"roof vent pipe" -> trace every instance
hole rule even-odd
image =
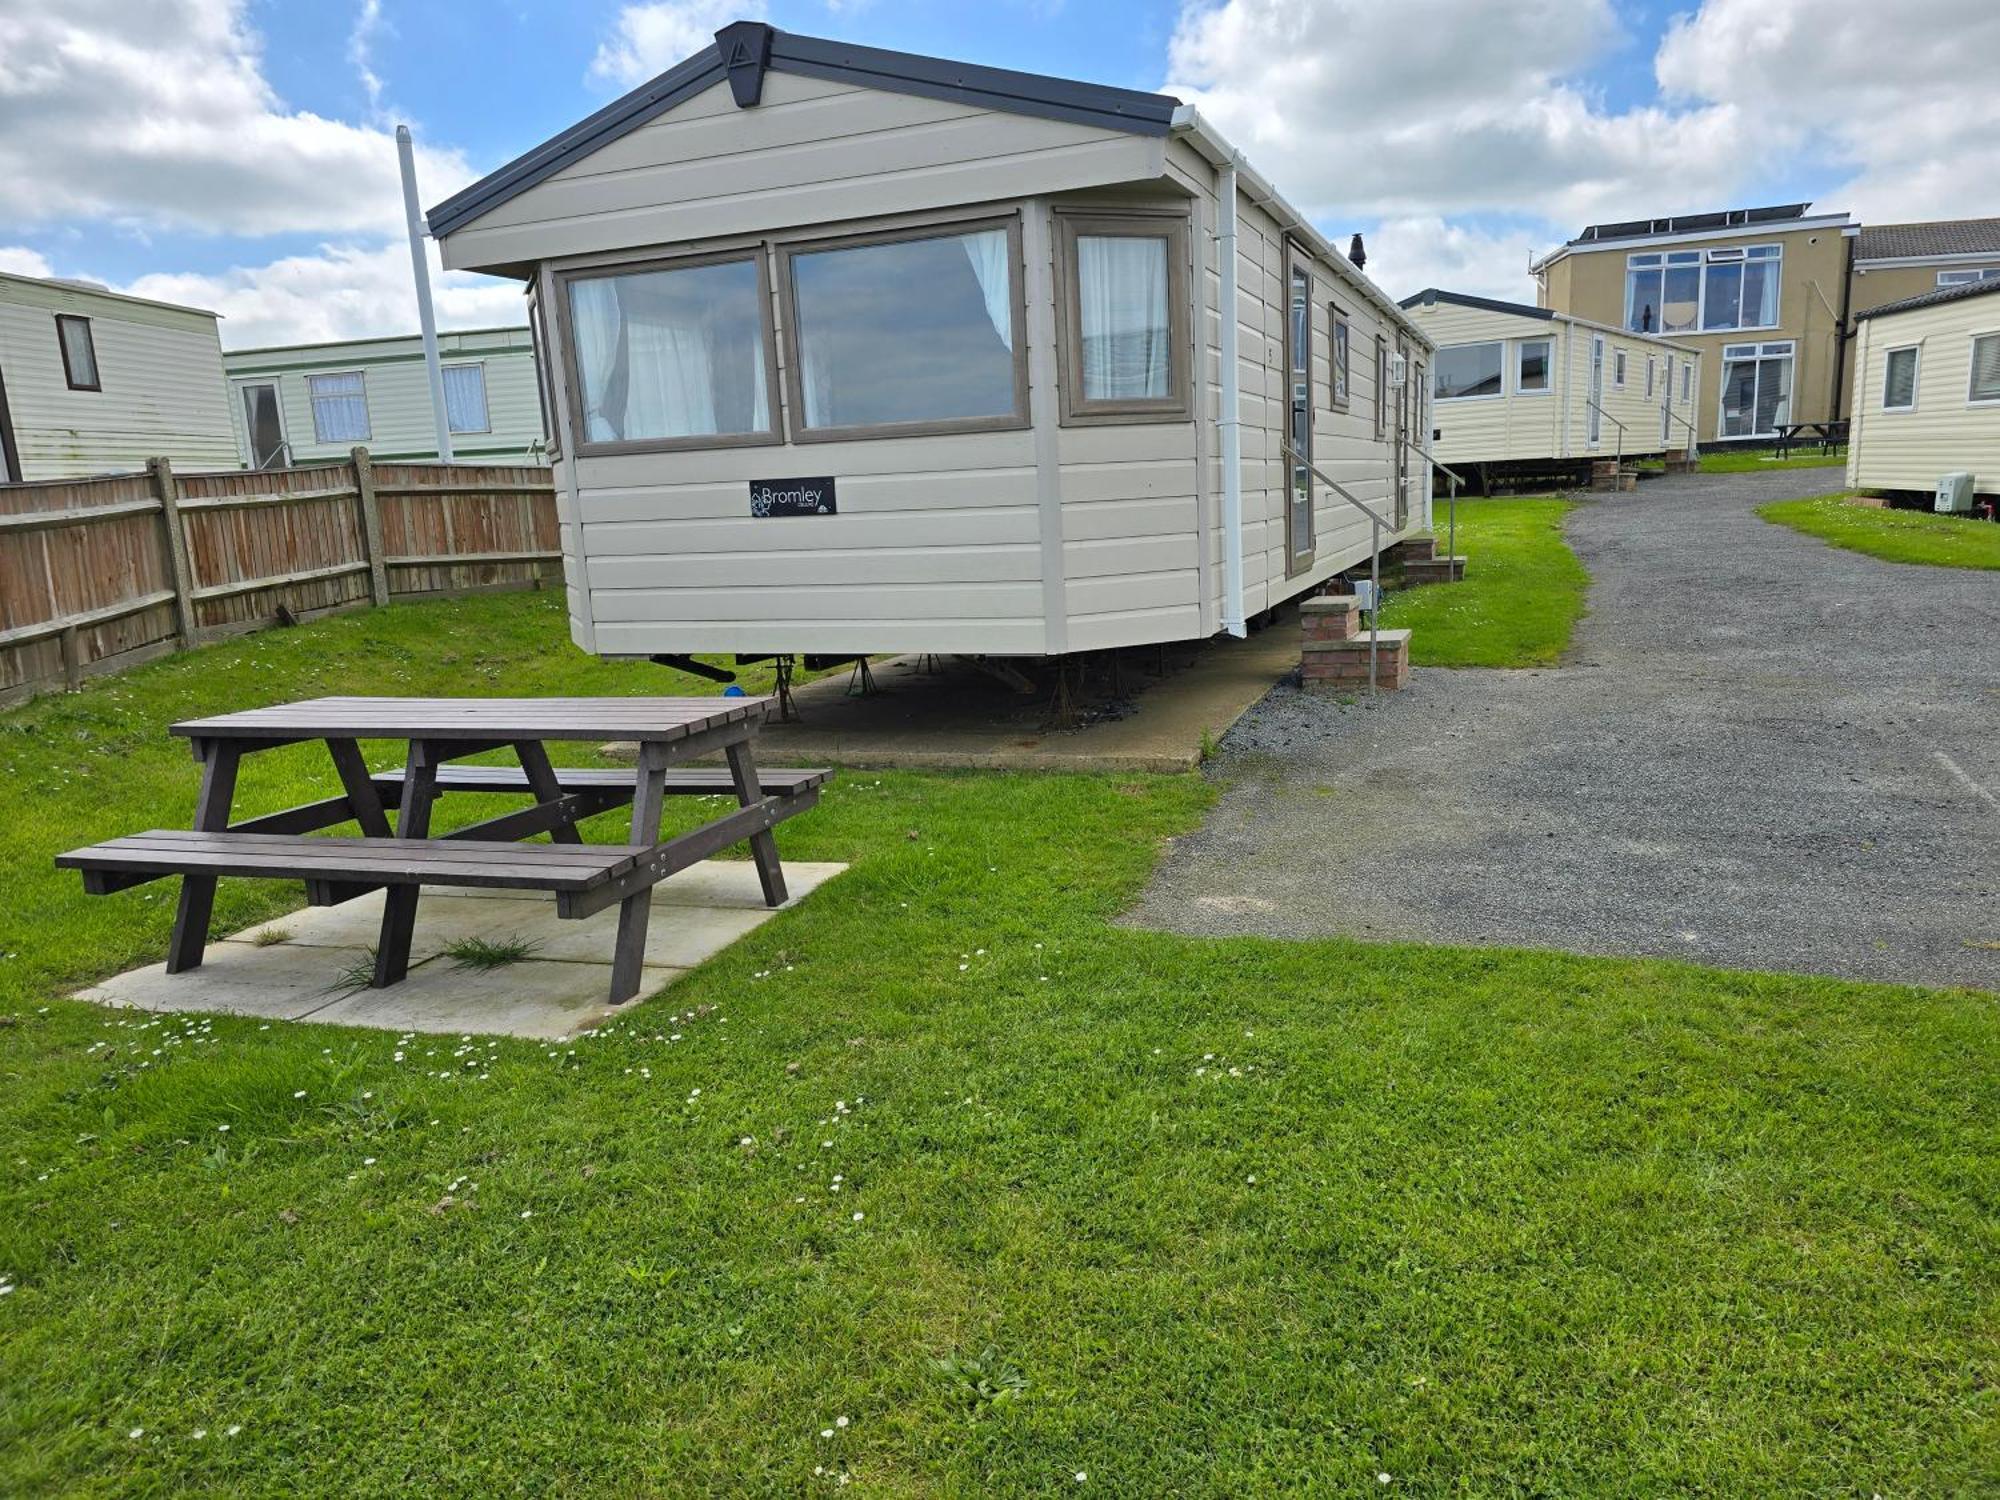
[[[1237,160],[1233,154],[1218,166],[1218,249],[1221,387],[1219,421],[1221,450],[1224,569],[1223,631],[1240,639],[1247,634],[1244,604],[1244,557],[1242,517],[1237,221]]]
[[[1348,253],[1348,258],[1357,269],[1365,268],[1367,256],[1362,234],[1356,231],[1352,236]]]

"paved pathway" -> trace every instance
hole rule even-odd
[[[1411,687],[1370,711],[1278,688],[1235,727],[1213,769],[1229,788],[1206,827],[1173,850],[1131,921],[1189,932],[1356,936],[1674,956],[1717,965],[2000,989],[2000,574],[1894,565],[1835,549],[1754,516],[1759,502],[1839,488],[1838,469],[1650,480],[1636,494],[1593,499],[1572,512],[1567,532],[1594,581],[1569,665],[1539,672],[1416,670]]]

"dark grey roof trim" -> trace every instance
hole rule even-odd
[[[1949,286],[1862,311],[1856,314],[1856,321],[1933,306],[1985,295],[2000,293],[2000,278]]]
[[[904,93],[1150,136],[1166,136],[1179,101],[1173,97],[855,45],[772,30],[767,65],[770,69]],[[427,223],[433,237],[448,234],[721,80],[727,73],[719,48],[712,45],[430,210]]]
[[[1430,305],[1440,302],[1455,305],[1551,321],[1555,315],[1554,310],[1521,304],[1428,288],[1401,301],[1398,305],[1406,310],[1419,304]]]

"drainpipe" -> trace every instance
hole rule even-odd
[[[1850,320],[1852,290],[1855,277],[1856,236],[1843,236],[1845,244],[1844,270],[1841,301],[1836,328],[1832,398],[1828,416],[1837,421],[1845,394],[1844,379],[1847,346],[1852,336]]]
[[[1218,166],[1218,231],[1221,388],[1219,425],[1223,482],[1224,577],[1223,630],[1238,639],[1246,635],[1242,519],[1237,225],[1237,163],[1233,155]]]

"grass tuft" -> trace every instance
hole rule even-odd
[[[518,963],[532,956],[539,946],[534,940],[520,938],[493,940],[476,937],[468,937],[453,941],[443,951],[456,968],[479,971],[494,970]]]

